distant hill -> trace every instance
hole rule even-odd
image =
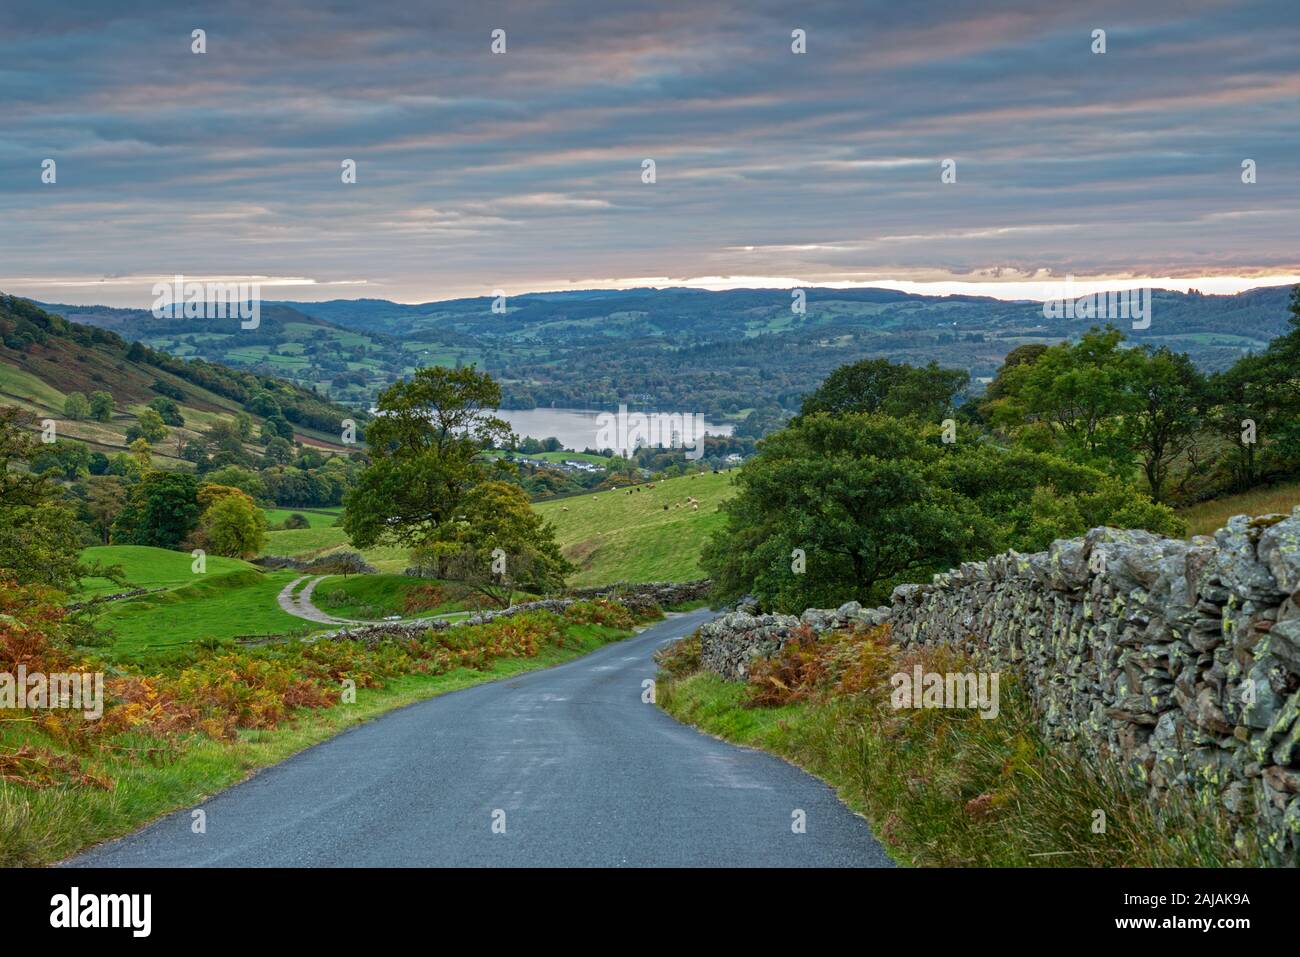
[[[263,303],[257,328],[245,329],[227,319],[186,319],[156,318],[149,310],[41,303],[42,307],[73,321],[118,333],[123,339],[140,342],[181,359],[199,358],[235,369],[286,380],[336,400],[367,408],[377,391],[417,366],[413,355],[404,350],[400,340],[386,334],[342,328],[286,303]]]
[[[409,305],[374,299],[263,304],[261,329],[249,331],[154,319],[147,311],[59,306],[68,316],[184,356],[197,355],[235,367],[284,377],[355,405],[367,405],[385,384],[421,365],[478,364],[501,382],[507,407],[615,408],[622,401],[634,407],[689,411],[738,422],[757,409],[765,423],[798,406],[800,397],[837,366],[869,356],[963,368],[977,381],[994,375],[1007,351],[1026,343],[1050,343],[1081,334],[1095,321],[1044,319],[1041,303],[1004,301],[980,296],[926,296],[881,289],[808,289],[806,313],[794,314],[789,290],[630,289],[531,294],[508,297],[505,312],[493,312],[489,297]],[[1286,328],[1288,287],[1271,287],[1225,296],[1159,291],[1153,294],[1153,319],[1148,330],[1124,329],[1132,340],[1188,352],[1203,369],[1223,369],[1245,352],[1259,349]]]
[[[154,447],[161,465],[179,465],[178,444],[218,419],[229,419],[244,411],[260,424],[271,399],[293,427],[297,440],[327,448],[338,448],[342,419],[351,417],[362,423],[366,416],[280,378],[235,370],[204,360],[184,361],[158,350],[126,341],[114,331],[69,321],[29,301],[0,293],[0,405],[16,405],[58,420],[60,436],[79,439],[107,454],[126,450],[125,431],[148,402],[161,396],[173,399],[180,408],[186,427],[172,430],[167,441]],[[69,393],[78,392],[88,396],[97,390],[111,393],[115,410],[110,422],[64,420],[63,404]]]
[[[370,299],[295,304],[296,309],[349,330],[398,336],[409,353],[476,362],[502,381],[508,405],[613,408],[619,401],[738,418],[749,409],[769,402],[793,409],[801,395],[838,365],[869,356],[963,368],[976,379],[992,376],[1009,350],[1030,342],[1052,343],[1085,332],[1095,321],[1044,319],[1041,302],[1007,302],[982,296],[926,296],[881,289],[810,289],[805,315],[792,312],[790,290],[639,289],[533,294],[508,297],[505,314],[493,313],[490,297],[408,305]],[[1270,287],[1227,296],[1155,291],[1150,329],[1125,331],[1133,340],[1187,352],[1205,369],[1223,369],[1245,352],[1259,349],[1286,328],[1288,287]]]

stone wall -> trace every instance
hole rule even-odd
[[[1114,758],[1139,776],[1156,802],[1168,789],[1183,790],[1230,817],[1242,837],[1253,825],[1271,862],[1294,865],[1300,857],[1300,511],[1291,516],[1235,517],[1213,536],[1171,541],[1143,532],[1098,528],[1079,539],[1055,542],[1047,552],[1025,555],[1012,552],[937,575],[931,583],[898,587],[888,608],[863,610],[853,602],[835,611],[809,610],[800,617],[729,614],[701,630],[703,663],[728,678],[743,677],[749,656],[776,651],[801,619],[819,631],[857,621],[891,623],[894,638],[902,644],[944,642],[960,646],[990,670],[1016,670],[1035,704],[1044,736],[1093,756]]]
[[[418,634],[430,630],[441,630],[462,625],[474,625],[531,611],[545,610],[560,613],[577,601],[605,598],[625,605],[634,612],[646,611],[651,605],[661,607],[700,599],[709,593],[711,582],[703,580],[683,583],[666,582],[635,584],[624,583],[571,590],[566,597],[545,599],[513,605],[505,609],[489,610],[455,621],[428,619],[355,625],[313,636],[312,640],[347,638],[371,643]]]

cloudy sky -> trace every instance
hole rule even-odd
[[[406,301],[593,286],[865,284],[1026,296],[1061,275],[1227,290],[1286,281],[1300,274],[1300,24],[1297,0],[1097,2],[638,2],[247,2],[180,4],[51,2],[0,6],[0,289],[49,301],[146,306],[155,277],[265,277],[263,296],[290,299],[380,297]],[[206,30],[207,53],[191,53],[193,29]],[[806,54],[791,52],[793,29],[806,30]],[[343,160],[356,160],[357,183],[341,182]],[[943,160],[955,160],[956,183],[940,182]],[[1242,183],[1244,159],[1256,161],[1257,183]],[[493,30],[505,30],[506,53],[491,52]],[[57,182],[42,183],[43,160],[55,160]],[[654,159],[656,183],[642,183],[643,160]],[[1091,52],[1096,29],[1105,30],[1106,53]]]

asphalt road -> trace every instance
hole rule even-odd
[[[692,631],[712,614],[702,610],[668,618],[634,637],[560,666],[444,695],[385,715],[301,753],[204,802],[206,834],[192,833],[190,809],[173,814],[122,840],[99,846],[68,863],[77,866],[890,866],[865,821],[848,810],[824,784],[773,756],[723,743],[678,723],[642,698],[642,681],[656,672],[650,655],[658,646]],[[806,831],[794,833],[795,811],[804,812]]]

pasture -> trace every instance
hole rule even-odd
[[[617,489],[537,503],[533,507],[554,525],[564,556],[579,567],[569,582],[577,587],[621,581],[684,581],[703,577],[698,560],[704,541],[725,521],[719,507],[730,496],[733,472],[695,474],[632,487],[638,490]]]

